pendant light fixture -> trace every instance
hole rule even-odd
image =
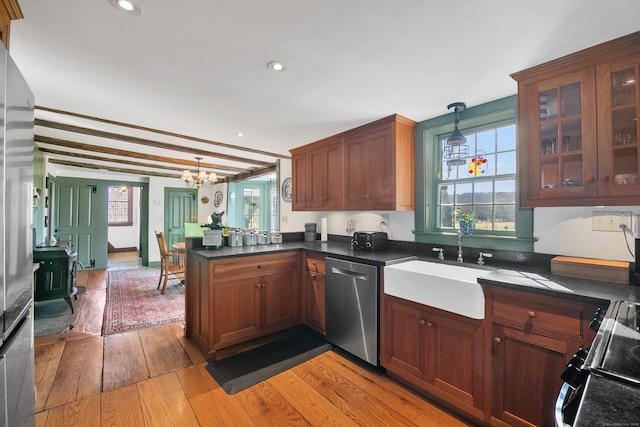
[[[443,159],[449,167],[464,165],[467,161],[465,159],[469,157],[469,147],[466,143],[466,139],[462,133],[458,130],[459,121],[461,114],[466,108],[466,104],[462,102],[456,102],[448,105],[447,108],[449,110],[453,109],[455,115],[454,130],[447,140],[443,150]]]
[[[184,170],[181,179],[184,180],[188,187],[194,187],[199,188],[202,186],[209,187],[213,185],[217,180],[217,175],[213,172],[207,175],[206,171],[200,169],[200,161],[203,157],[195,157],[197,161],[196,178],[194,179],[192,174],[190,170]]]

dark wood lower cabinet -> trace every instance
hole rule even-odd
[[[324,335],[326,334],[325,321],[325,256],[317,254],[306,254],[306,267],[305,276],[303,280],[304,294],[304,324]]]
[[[554,426],[554,404],[562,383],[560,376],[573,354],[582,346],[588,346],[596,335],[587,326],[597,306],[579,301],[495,287],[485,287],[486,315],[484,320],[474,320],[383,294],[383,304],[381,344],[381,362],[388,374],[400,380],[454,408],[458,412],[483,424],[497,426]]]
[[[492,416],[511,426],[554,426],[554,410],[557,394],[563,384],[560,375],[580,344],[530,333],[498,324],[493,324],[494,341],[493,374],[493,407]]]
[[[596,334],[588,327],[590,319],[598,306],[589,303],[532,293],[494,287],[487,287],[484,292],[487,299],[487,312],[492,319],[491,338],[491,379],[492,389],[491,424],[501,426],[532,426],[553,427],[555,400],[562,385],[561,374],[574,353],[582,346],[589,346]]]
[[[483,369],[484,357],[483,340],[484,332],[483,321],[467,318],[427,307],[423,305],[389,296],[385,296],[385,307],[384,318],[385,328],[382,350],[382,363],[390,375],[400,378],[420,388],[477,418],[483,418]]]
[[[280,331],[302,323],[300,252],[294,251],[285,253],[218,259],[208,259],[187,253],[186,320],[185,335],[195,343],[208,360],[215,360],[217,351]]]

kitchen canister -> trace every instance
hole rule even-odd
[[[258,235],[256,231],[257,230],[250,229],[252,230],[246,230],[245,229],[243,239],[244,237],[244,245],[247,246],[253,246],[257,245],[257,239]]]
[[[270,237],[268,231],[259,231],[257,235],[257,241],[258,245],[265,245],[270,244]]]
[[[228,246],[235,247],[239,246],[243,246],[243,233],[241,229],[237,228],[230,228],[228,234]]]
[[[276,232],[272,232],[270,235],[270,238],[271,244],[281,244],[282,242],[282,236],[280,233]]]
[[[317,232],[317,224],[315,223],[305,223],[304,240],[307,242],[313,242],[316,240]]]

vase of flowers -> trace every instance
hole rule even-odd
[[[459,222],[460,229],[463,234],[473,234],[475,230],[475,216],[473,212],[469,211],[463,212],[461,208],[458,208],[454,211],[453,220]]]

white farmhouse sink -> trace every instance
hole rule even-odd
[[[485,300],[482,288],[477,282],[477,277],[488,275],[489,271],[454,265],[415,260],[384,267],[384,293],[394,296],[476,319],[485,319]]]

